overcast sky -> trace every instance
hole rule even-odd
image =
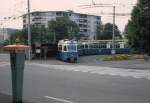
[[[102,17],[102,21],[103,23],[112,22],[112,15],[103,15],[100,13],[111,13],[113,12],[112,8],[99,8],[101,7],[93,8],[88,8],[84,9],[79,5],[87,5],[91,4],[92,0],[30,0],[31,4],[31,11],[42,10],[54,11],[57,10],[72,10],[79,13],[86,13],[90,14],[101,15]],[[17,20],[5,20],[5,24],[2,18],[7,17],[17,17],[27,12],[27,0],[1,0],[0,3],[0,29],[2,27],[20,28],[22,28],[22,18],[17,18]],[[116,12],[119,13],[131,13],[133,6],[133,4],[136,4],[137,0],[95,0],[93,1],[97,4],[103,3],[116,4]],[[130,18],[129,14],[128,16],[116,16],[116,23],[121,31],[124,29],[124,26]],[[2,25],[1,23],[3,23],[4,24]]]

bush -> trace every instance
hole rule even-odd
[[[127,55],[123,54],[118,54],[116,55],[111,55],[104,58],[104,61],[112,61],[125,60],[129,59]]]

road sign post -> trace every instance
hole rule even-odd
[[[24,69],[25,55],[25,51],[30,49],[30,47],[25,45],[16,44],[14,45],[8,45],[4,47],[4,50],[6,50],[10,52],[11,69],[12,85],[12,91],[13,103],[21,103],[23,102],[22,97],[23,91],[22,93],[23,89],[23,81]]]

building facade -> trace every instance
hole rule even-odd
[[[48,21],[52,20],[56,20],[57,17],[62,17],[67,14],[70,19],[71,20],[75,22],[79,26],[80,30],[79,34],[84,38],[87,39],[94,39],[96,37],[96,33],[97,25],[99,25],[101,22],[101,18],[100,16],[92,15],[77,13],[76,13],[72,11],[44,11],[46,12],[39,11],[35,11],[37,12],[32,12],[30,13],[30,17],[31,25],[39,26],[41,25],[45,25],[43,26],[48,27]],[[26,14],[24,15],[23,16],[23,27],[26,28],[28,23],[28,15]]]
[[[1,42],[9,38],[8,29],[6,28],[0,28],[0,42]]]
[[[16,31],[20,29],[7,28],[0,28],[0,42],[2,42],[6,40],[9,40],[12,33],[16,32]]]

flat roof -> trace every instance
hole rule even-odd
[[[30,14],[38,12],[39,13],[43,13],[56,12],[65,12],[69,13],[70,12],[76,14],[82,15],[95,16],[100,17],[102,16],[91,14],[83,13],[79,13],[69,10],[65,10],[67,11],[36,11],[30,12]],[[25,14],[22,16],[27,15],[27,13]]]

